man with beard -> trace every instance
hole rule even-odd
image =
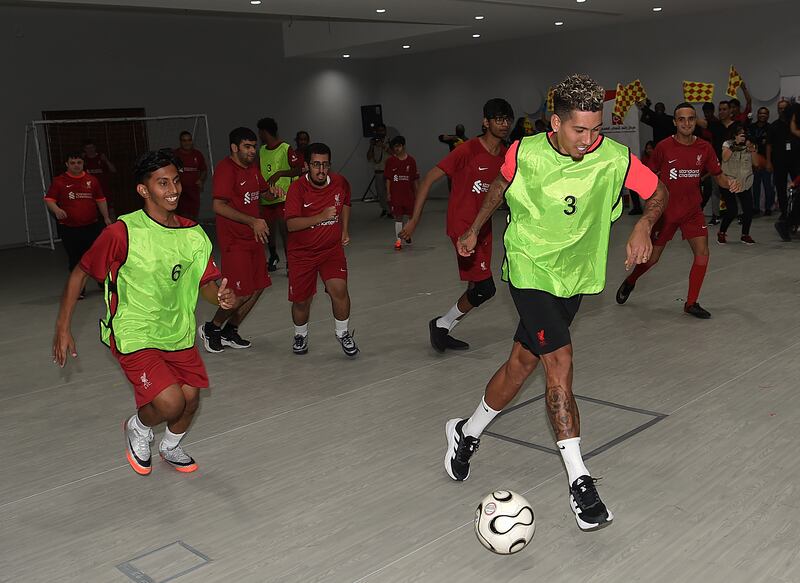
[[[469,140],[455,149],[426,174],[417,191],[413,215],[398,236],[402,239],[410,239],[419,221],[432,184],[448,175],[452,183],[447,210],[447,234],[455,248],[459,236],[473,223],[493,180],[497,177],[507,149],[505,143],[514,119],[513,109],[508,102],[500,98],[492,98],[483,106],[483,126],[487,129],[481,136]],[[447,349],[464,350],[469,349],[469,344],[451,337],[450,332],[465,315],[494,296],[496,289],[492,274],[491,260],[492,250],[492,226],[490,221],[481,227],[474,253],[467,257],[456,254],[461,281],[467,282],[467,289],[444,315],[433,318],[429,323],[430,343],[437,352],[443,352]]]

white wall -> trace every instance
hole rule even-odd
[[[670,17],[665,13],[648,20],[659,25],[637,23],[618,29],[599,28],[593,31],[570,32],[568,28],[538,39],[512,41],[416,55],[410,54],[382,61],[380,67],[384,73],[379,93],[385,121],[407,137],[408,147],[423,173],[448,152],[437,140],[438,133],[453,133],[455,123],[464,123],[470,136],[480,132],[482,104],[491,97],[503,97],[510,101],[517,115],[538,108],[548,88],[572,72],[588,73],[608,88],[640,78],[653,102],[664,101],[669,110],[682,100],[682,80],[716,82],[714,101],[725,99],[729,67],[733,63],[752,88],[755,109],[763,100],[772,106],[772,120],[776,116],[774,104],[779,90],[779,75],[800,74],[800,35],[796,26],[800,19],[800,2],[764,3],[755,14],[733,12],[727,16],[709,15],[700,18]],[[643,126],[642,144],[652,137],[649,126]]]
[[[314,140],[326,141],[333,149],[334,167],[339,167],[361,139],[360,105],[376,102],[377,92],[369,74],[371,67],[364,62],[283,59],[280,23],[229,17],[187,16],[176,14],[33,7],[0,7],[0,54],[6,55],[3,88],[1,95],[0,151],[4,162],[0,168],[3,208],[0,214],[0,247],[25,242],[23,210],[21,198],[22,141],[25,122],[40,118],[42,110],[129,107],[145,107],[149,116],[201,112],[208,113],[215,160],[227,154],[227,132],[240,124],[254,128],[259,117],[271,116],[277,119],[282,136],[290,142],[298,128],[307,129]],[[371,175],[365,159],[365,141],[344,172],[359,197]]]

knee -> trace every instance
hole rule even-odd
[[[522,384],[534,371],[538,363],[538,358],[526,349],[517,354],[512,355],[508,362],[507,369],[509,376],[515,384]]]
[[[185,401],[184,410],[185,413],[194,414],[199,407],[199,391],[193,388],[189,390],[184,390],[184,403]]]
[[[467,299],[472,307],[477,307],[492,298],[496,292],[495,284],[492,277],[486,279],[475,283],[466,293]]]
[[[177,392],[181,394],[171,395],[159,401],[156,406],[160,414],[166,421],[170,422],[178,420],[183,414],[186,408],[186,401],[181,392]]]
[[[545,368],[548,378],[556,377],[560,377],[568,373],[572,365],[572,351],[571,344],[548,354],[541,355],[541,359]]]

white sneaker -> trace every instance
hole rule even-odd
[[[123,428],[126,439],[126,457],[129,463],[135,472],[141,475],[148,475],[151,471],[151,457],[150,444],[153,440],[153,435],[152,430],[148,429],[147,433],[143,434],[135,427],[133,420],[137,415],[133,415],[123,423]]]
[[[198,467],[194,459],[185,452],[179,444],[175,448],[169,449],[159,446],[159,452],[162,459],[178,471],[186,473],[192,472],[198,469]]]
[[[351,357],[355,357],[359,353],[359,349],[356,344],[350,332],[347,331],[340,337],[337,336],[337,340],[340,342],[342,349],[347,356]]]

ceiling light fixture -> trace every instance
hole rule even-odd
[[[386,9],[380,8],[381,9],[376,9],[376,13],[377,13],[381,14],[386,12]]]
[[[478,15],[473,18],[476,20],[482,20],[486,17],[482,15]]]
[[[253,5],[259,5],[261,4],[261,0],[250,0],[250,4]]]
[[[349,54],[343,54],[342,57],[345,58],[350,58],[351,55]]]
[[[474,38],[478,38],[482,35],[475,33],[477,34],[473,34],[472,37]]]
[[[655,12],[659,12],[662,11],[662,7],[654,7],[652,10]]]
[[[579,3],[583,3],[587,0],[576,0],[578,4]]]
[[[555,26],[561,26],[565,23],[562,21],[557,21],[553,24],[555,24]]]
[[[405,49],[409,49],[412,47],[409,45],[402,45],[402,48]]]

